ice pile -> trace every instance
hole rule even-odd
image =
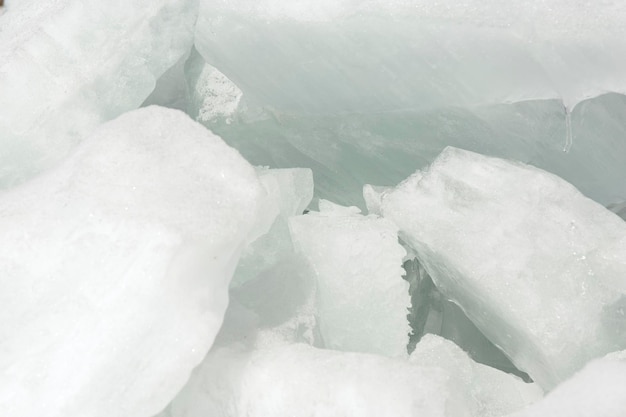
[[[174,396],[206,353],[220,327],[227,304],[227,288],[241,251],[257,218],[253,215],[263,196],[263,188],[252,168],[239,154],[182,113],[157,107],[133,111],[101,127],[59,168],[0,195],[0,306],[0,402],[4,416],[149,416],[158,412]]]
[[[571,375],[591,359],[626,346],[626,222],[582,194],[561,179],[533,167],[448,147],[427,170],[419,171],[393,190],[382,193],[380,206],[382,214],[397,224],[404,240],[413,248],[441,291],[460,305],[476,325],[522,369],[545,388],[550,388]]]
[[[0,18],[0,415],[10,417],[121,417],[320,416],[531,417],[540,416],[623,417],[626,413],[626,222],[626,115],[625,3],[614,1],[531,0],[503,6],[500,1],[364,0],[167,0],[126,2],[6,0],[7,10]]]

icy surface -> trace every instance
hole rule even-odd
[[[288,220],[291,216],[300,215],[310,202],[313,196],[313,183],[311,170],[305,169],[274,169],[258,168],[257,172],[267,191],[267,199],[272,206],[266,207],[265,212],[276,211],[277,215],[275,220],[268,231],[260,236],[244,249],[231,285],[236,287],[266,273],[272,273],[271,269],[282,262],[290,263],[295,254],[288,226]]]
[[[520,412],[514,413],[508,417],[623,417],[626,413],[626,362],[614,359],[606,358],[593,361],[582,370],[547,395],[545,399]]]
[[[424,366],[438,366],[448,371],[453,378],[457,378],[460,386],[463,386],[473,400],[473,415],[484,417],[499,417],[520,409],[542,398],[544,392],[535,384],[529,384],[514,376],[475,362],[462,350],[452,342],[438,336],[427,334],[417,345],[410,358],[411,362]]]
[[[318,290],[318,315],[320,322],[320,330],[325,346],[331,349],[374,353],[392,356],[406,356],[406,348],[408,341],[409,325],[406,317],[410,303],[408,284],[402,278],[402,259],[407,254],[398,242],[396,226],[389,221],[374,215],[362,216],[355,207],[349,208],[336,205],[320,199],[320,212],[313,212],[290,219],[289,226],[296,250],[308,260],[315,272]]]
[[[597,5],[587,1],[537,0],[503,4],[497,1],[322,1],[305,0],[285,2],[273,0],[226,2],[215,0],[201,0],[195,45],[208,64],[217,68],[243,92],[242,102],[252,102],[266,113],[240,106],[229,125],[210,126],[254,163],[283,167],[305,166],[314,169],[317,195],[343,204],[363,207],[361,191],[362,184],[394,184],[431,162],[445,146],[451,145],[490,155],[520,160],[557,174],[603,205],[622,201],[626,195],[626,122],[623,116],[626,99],[610,92],[625,93],[626,81],[624,22],[626,6],[617,0]]]
[[[382,197],[382,214],[397,224],[404,239],[417,251],[419,258],[442,293],[458,303],[485,335],[505,352],[519,368],[525,371],[544,388],[551,388],[571,375],[589,360],[626,345],[624,315],[626,264],[626,223],[603,207],[581,195],[574,187],[559,178],[533,167],[448,147],[428,170],[419,171]]]
[[[264,192],[252,167],[235,151],[180,112],[151,107],[129,113],[101,127],[59,168],[0,195],[0,353],[0,406],[4,417],[150,416],[158,413],[177,392],[210,347],[222,321],[227,302],[227,288],[239,254],[254,223],[260,221],[251,216]]]
[[[197,3],[193,0],[124,1],[68,0],[49,1],[21,0],[18,7],[10,8],[0,19],[0,184],[0,188],[22,181],[45,168],[52,166],[68,153],[84,136],[101,123],[139,106],[154,88],[156,79],[188,52],[193,42],[193,24],[197,14]]]

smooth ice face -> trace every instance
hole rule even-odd
[[[0,18],[0,142],[0,188],[22,181],[59,161],[86,135],[99,124],[137,107],[149,96],[155,85],[156,79],[188,52],[193,42],[193,27],[197,14],[197,2],[193,0],[123,1],[70,0],[50,1],[24,0],[18,7],[12,8]]]
[[[339,350],[374,353],[391,356],[406,356],[410,330],[407,315],[411,302],[409,295],[409,284],[403,280],[402,260],[407,253],[398,242],[397,228],[389,221],[374,215],[366,216],[360,215],[358,209],[338,206],[320,199],[320,212],[313,212],[289,219],[289,227],[296,251],[304,256],[314,269],[318,290],[318,312],[321,333],[326,347]]]
[[[338,206],[321,199],[319,212],[313,212],[290,219],[289,226],[296,251],[306,258],[314,270],[318,288],[318,313],[321,335],[327,348],[341,350],[374,353],[392,356],[406,356],[409,330],[407,316],[410,300],[407,282],[403,280],[402,262],[406,252],[398,242],[397,229],[391,222],[374,215],[366,216],[360,215],[358,209]]]
[[[485,335],[505,352],[519,368],[525,371],[544,388],[550,388],[571,375],[591,359],[626,346],[626,322],[624,318],[626,263],[626,223],[614,214],[580,194],[574,187],[557,177],[533,167],[448,147],[429,169],[418,172],[382,197],[382,214],[397,224],[404,240],[417,251],[419,258],[443,294],[458,303]]]
[[[472,0],[461,3],[446,1],[447,5],[426,0],[410,1],[330,1],[298,0],[286,5],[275,0],[227,2],[215,0],[200,0],[200,16],[196,30],[196,47],[209,63],[220,69],[249,95],[281,112],[329,114],[333,113],[390,111],[404,109],[431,109],[449,105],[465,106],[557,98],[570,110],[580,101],[605,92],[626,92],[626,59],[616,51],[625,51],[623,19],[626,15],[626,7],[618,3],[596,8],[591,16],[585,6],[562,0],[534,0],[503,5],[495,0]],[[244,65],[247,60],[253,60],[256,65]]]
[[[614,93],[626,93],[625,5],[615,0],[601,6],[563,0],[533,0],[503,4],[498,0],[438,1],[427,0],[367,1],[357,0],[237,1],[201,0],[195,45],[207,63],[218,69],[242,91],[241,103],[255,103],[249,107],[240,105],[227,123],[206,123],[254,164],[281,167],[305,166],[315,170],[317,196],[343,204],[364,207],[360,194],[363,183],[393,185],[432,162],[447,145],[459,147],[488,155],[524,161],[560,176],[603,205],[623,201],[626,196],[626,127],[626,97]]]
[[[550,392],[546,398],[519,412],[511,414],[507,417],[543,417],[547,416],[554,417],[621,417],[626,415],[626,363],[622,351],[622,360],[608,357],[591,362],[582,370]]]
[[[430,334],[426,334],[420,341],[410,356],[410,362],[423,366],[436,366],[448,371],[453,378],[457,378],[459,386],[464,388],[469,396],[474,399],[472,415],[483,417],[499,417],[521,409],[542,398],[544,392],[535,384],[525,383],[520,379],[512,375],[475,362],[465,352],[452,342],[441,337]]]
[[[227,302],[228,284],[240,253],[256,220],[254,214],[264,191],[252,167],[238,153],[181,112],[151,107],[132,112],[102,126],[60,167],[28,183],[0,194],[0,288],[0,408],[6,417],[152,416],[162,409],[181,387],[210,347],[222,321]]]

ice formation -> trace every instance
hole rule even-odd
[[[187,53],[193,42],[193,24],[197,15],[197,5],[192,1],[164,0],[141,0],[130,3],[121,1],[73,0],[44,1],[34,0],[20,0],[0,20],[0,172],[0,188],[20,182],[60,161],[86,135],[101,123],[137,107],[150,95],[157,79]]]
[[[0,195],[0,286],[0,401],[3,415],[10,417],[54,416],[63,417],[127,415],[146,416],[156,414],[183,385],[194,367],[201,361],[219,330],[227,303],[227,288],[239,255],[256,220],[251,216],[263,195],[263,189],[252,167],[235,151],[180,112],[152,107],[123,115],[98,129],[77,151],[57,169]]]
[[[401,235],[418,254],[419,258],[442,292],[460,305],[477,326],[523,370],[542,386],[549,389],[570,376],[592,358],[626,347],[626,322],[624,315],[626,292],[626,223],[614,214],[584,196],[562,179],[533,167],[448,147],[427,170],[419,171],[391,191],[382,194],[381,213],[398,225]]]
[[[615,417],[626,416],[626,221],[626,3],[616,0],[530,0],[514,3],[495,0],[192,0],[122,1],[0,0],[0,415],[10,417],[210,417],[240,416]]]
[[[586,367],[546,396],[546,398],[521,411],[509,415],[508,417],[607,417],[622,417],[626,409],[626,365],[624,358],[620,360],[607,357],[590,362]]]
[[[403,273],[402,262],[406,252],[398,242],[396,226],[389,221],[374,215],[366,216],[360,215],[357,207],[347,208],[320,200],[320,211],[292,218],[289,224],[292,238],[297,249],[309,262],[315,272],[318,304],[317,313],[319,318],[320,332],[326,347],[338,350],[375,353],[396,357],[406,356],[409,330],[409,324],[406,317],[410,302],[407,283],[402,278]]]
[[[295,160],[315,170],[317,194],[342,204],[362,206],[359,193],[363,184],[394,184],[431,162],[447,144],[529,163],[559,175],[602,204],[610,204],[626,192],[625,143],[617,139],[626,135],[623,115],[626,99],[607,93],[626,92],[626,47],[623,22],[626,12],[624,2],[610,1],[599,7],[588,1],[534,0],[503,5],[498,1],[369,0],[317,1],[248,0],[233,2],[201,0],[195,44],[202,57],[242,89],[244,99],[270,110],[264,117],[241,107],[230,126],[210,126],[254,163],[290,168]]]

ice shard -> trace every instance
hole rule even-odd
[[[86,135],[99,124],[136,108],[148,97],[155,86],[156,80],[191,49],[197,9],[196,0],[121,1],[75,0],[45,1],[25,0],[9,10],[0,19],[0,178],[0,187],[18,183],[55,164],[62,158]]]
[[[325,346],[330,349],[373,353],[398,357],[406,356],[409,330],[407,316],[410,300],[407,282],[403,280],[402,262],[406,252],[398,242],[397,229],[390,221],[374,215],[362,216],[356,207],[348,208],[336,205],[325,200],[320,200],[320,212],[313,212],[290,219],[289,226],[296,251],[306,258],[314,270],[318,289],[318,315],[320,322],[320,330]]]
[[[203,359],[221,325],[228,300],[228,285],[240,254],[255,224],[274,220],[255,217],[264,191],[253,168],[234,150],[179,111],[150,107],[124,115],[100,127],[61,166],[27,183],[0,194],[0,408],[5,417],[48,416],[52,417],[117,416],[149,417],[160,411],[185,383],[192,369]]]
[[[623,312],[626,299],[626,223],[616,215],[584,196],[570,184],[551,174],[531,166],[448,147],[428,169],[419,171],[382,197],[381,210],[384,216],[398,225],[402,237],[412,247],[442,293],[457,303],[488,338],[505,352],[517,367],[526,372],[543,387],[549,389],[570,376],[591,359],[626,346],[626,319]]]

